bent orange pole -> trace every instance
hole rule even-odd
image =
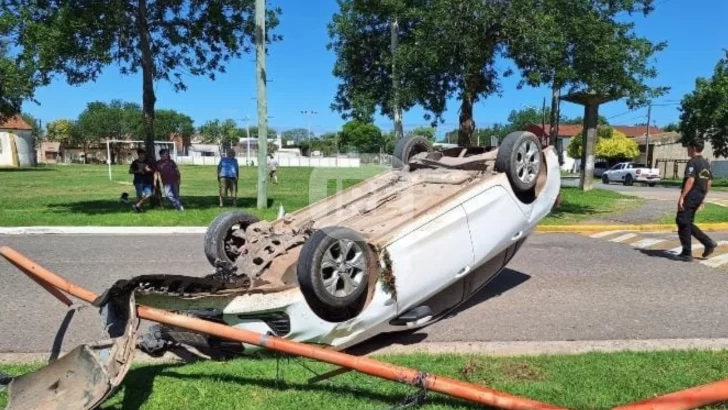
[[[359,357],[315,346],[253,332],[207,321],[175,314],[167,311],[141,306],[137,309],[138,317],[160,323],[243,343],[253,344],[267,349],[309,358],[353,369],[361,373],[401,383],[418,384],[427,389],[472,402],[502,409],[517,410],[528,410],[562,409],[558,407],[445,377],[426,374],[416,370],[386,363],[365,357]],[[57,275],[34,263],[19,253],[7,247],[1,247],[0,254],[28,275],[89,303],[93,302],[98,297],[94,293],[71,283]]]
[[[665,395],[618,407],[613,410],[687,410],[699,408],[708,405],[728,401],[728,380],[724,380],[668,394]]]

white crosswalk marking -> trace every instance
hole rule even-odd
[[[666,239],[652,238],[647,238],[649,239],[644,239],[633,243],[629,245],[633,246],[638,249],[643,249],[663,242],[667,241]]]
[[[682,246],[680,246],[667,251],[665,252],[676,254],[678,254],[682,252]],[[693,243],[692,245],[692,249],[693,251],[703,249],[704,247],[702,244],[698,243]],[[728,241],[718,241],[717,244],[719,246],[723,246],[728,245]]]
[[[627,233],[616,238],[609,240],[612,242],[622,242],[629,239],[633,238],[637,236],[637,234],[631,233]]]
[[[612,234],[617,233],[624,232],[622,231],[604,231],[594,234],[590,235],[591,238],[596,238],[594,239],[603,238]]]
[[[723,255],[716,256],[705,261],[701,261],[700,263],[707,266],[715,268],[725,264],[728,263],[728,254],[721,254]]]
[[[677,247],[666,251],[664,252],[669,253],[677,254],[681,253],[683,249],[682,246]],[[692,244],[692,249],[693,251],[698,250],[703,248],[703,245],[701,244]]]

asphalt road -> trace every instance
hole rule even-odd
[[[728,296],[725,291],[725,272],[694,264],[686,264],[644,254],[622,245],[576,235],[562,234],[537,234],[530,238],[503,274],[453,316],[412,334],[397,339],[396,343],[479,341],[550,341],[697,338],[728,338],[728,327],[724,326],[728,311]],[[163,273],[201,275],[209,273],[209,267],[203,258],[200,235],[154,236],[88,236],[54,235],[50,236],[0,236],[0,244],[10,246],[44,266],[87,288],[100,292],[116,280],[142,274]],[[65,308],[3,259],[0,267],[0,353],[29,353],[50,351],[57,331],[66,313]],[[62,349],[67,350],[79,343],[96,340],[101,337],[99,316],[90,306],[76,314],[66,335]]]
[[[600,178],[595,178],[594,185],[597,188],[608,189],[613,191],[636,196],[647,199],[660,200],[670,200],[677,201],[679,194],[679,187],[671,186],[660,186],[650,187],[646,185],[637,183],[631,186],[627,186],[616,182],[606,185],[601,182]],[[728,192],[724,191],[719,191],[713,190],[708,195],[708,200],[728,200]],[[566,186],[579,187],[579,178],[562,178],[562,186]]]

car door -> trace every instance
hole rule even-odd
[[[612,167],[612,168],[609,172],[609,179],[612,181],[619,181],[623,180],[624,175],[623,174],[623,170],[624,164],[620,163]]]
[[[528,224],[528,217],[520,208],[515,197],[508,190],[501,186],[495,186],[485,190],[462,204],[467,215],[474,256],[473,268],[465,280],[464,293],[466,295],[479,288],[493,277],[503,266],[506,250],[523,238]]]
[[[397,308],[399,314],[447,288],[470,270],[473,264],[473,251],[466,211],[462,205],[457,205],[391,243],[387,248],[395,280]],[[462,289],[457,287],[448,289],[454,298],[460,300],[462,296]]]

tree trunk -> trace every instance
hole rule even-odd
[[[393,113],[395,137],[397,139],[401,139],[404,135],[402,121],[402,114],[399,102],[399,78],[394,60],[398,44],[399,28],[396,16],[392,22],[390,31],[391,37],[392,67],[393,97],[393,101],[392,105]]]
[[[458,146],[465,147],[471,147],[471,141],[475,126],[473,115],[473,98],[469,93],[465,93],[462,101],[459,115]]]
[[[550,124],[550,135],[548,145],[555,146],[558,138],[558,129],[559,105],[560,89],[554,84],[552,88],[552,99],[551,103]]]
[[[593,189],[594,159],[594,152],[597,135],[598,111],[598,104],[589,103],[585,107],[584,123],[582,141],[581,169],[580,188],[583,191],[589,191]]]
[[[155,72],[150,42],[147,15],[147,7],[146,0],[139,0],[138,4],[137,27],[139,31],[140,44],[142,59],[141,63],[143,75],[143,124],[145,145],[148,157],[153,161],[157,158],[154,149],[154,110],[156,99],[154,89],[154,78]]]
[[[555,84],[552,87],[552,102],[551,107],[550,130],[550,140],[549,145],[556,146],[560,166],[564,165],[564,146],[558,147],[557,141],[558,142],[560,119],[560,87]]]

